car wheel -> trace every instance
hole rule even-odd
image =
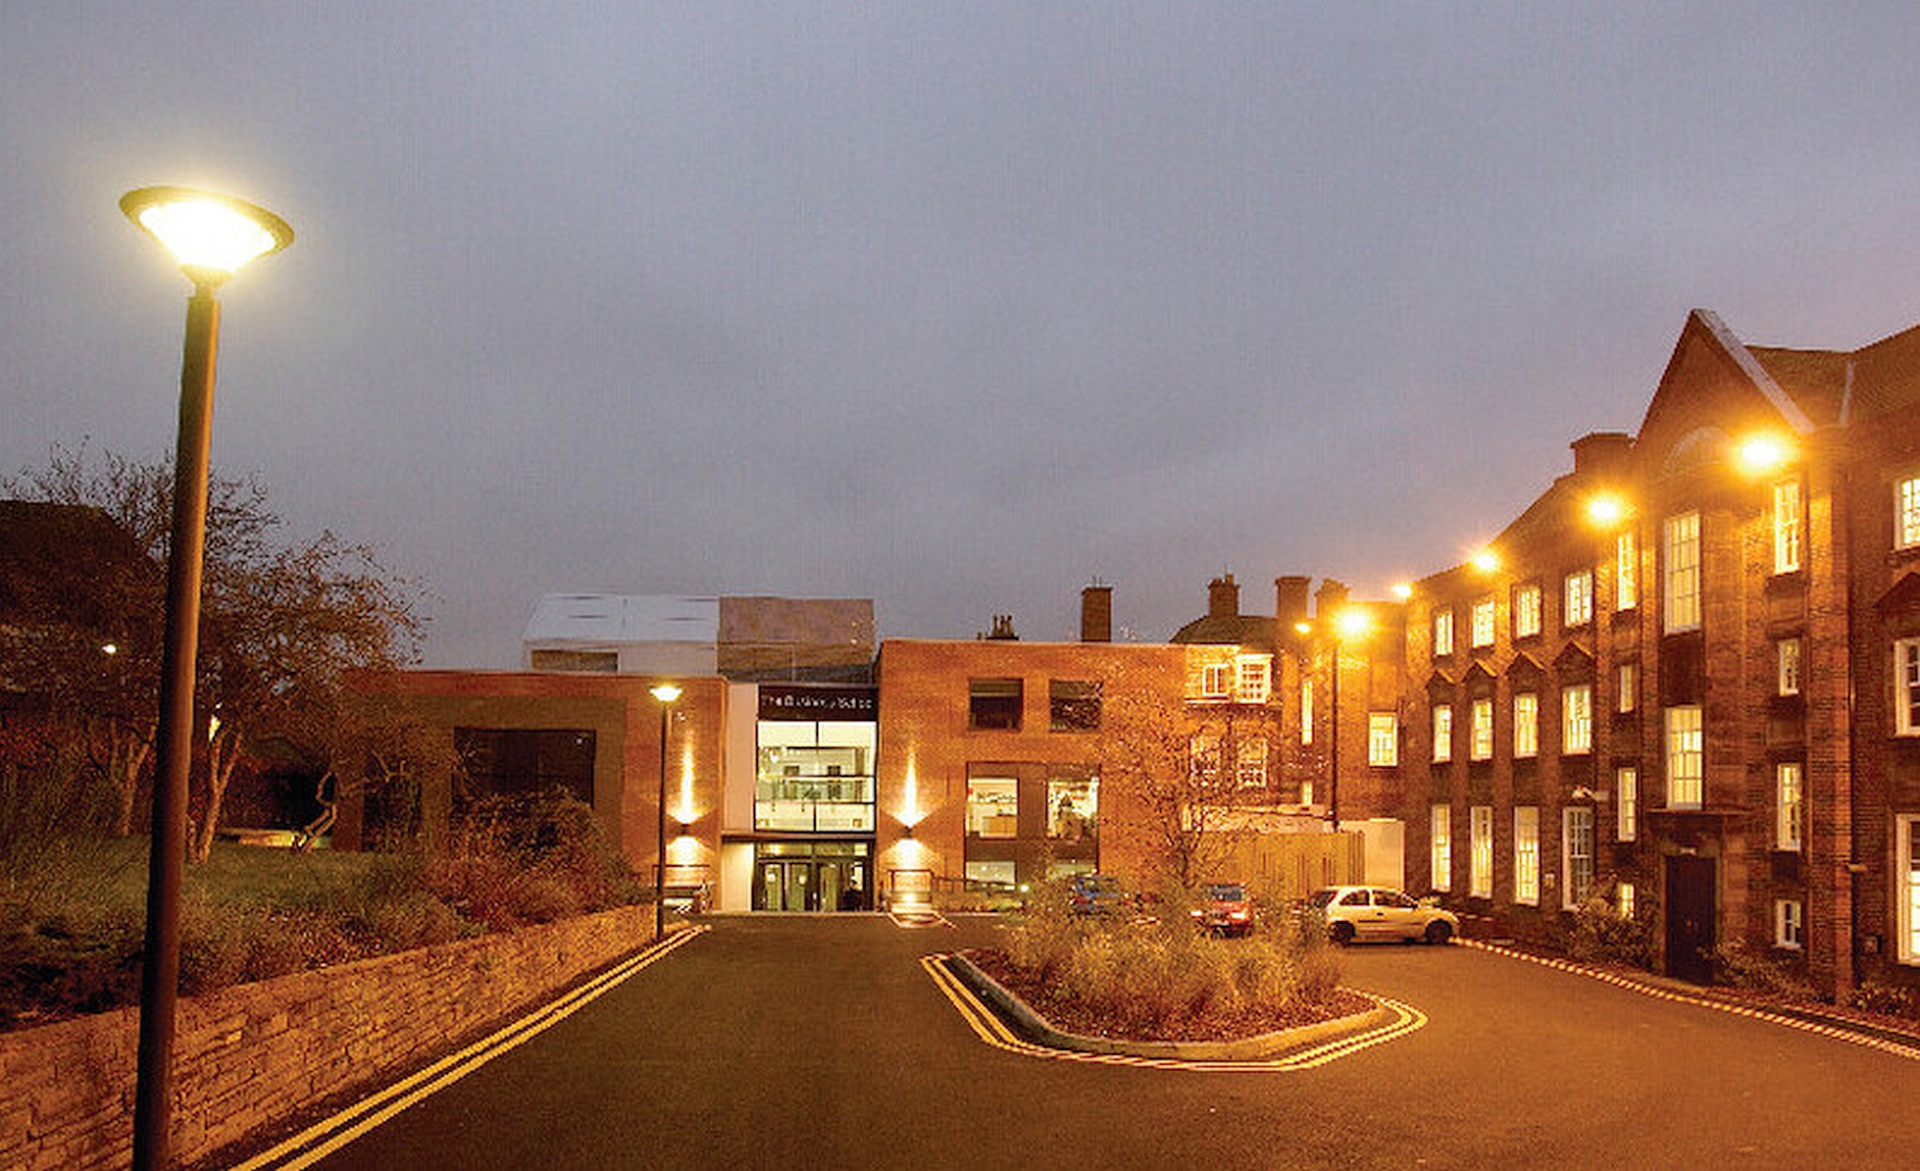
[[[1451,925],[1443,920],[1437,920],[1430,923],[1427,927],[1424,934],[1425,941],[1429,944],[1437,945],[1448,943],[1452,933]]]
[[[1344,921],[1337,921],[1329,926],[1328,933],[1330,940],[1337,945],[1346,946],[1354,940],[1356,930],[1352,924]]]

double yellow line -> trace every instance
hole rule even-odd
[[[1395,1019],[1368,1030],[1267,1060],[1209,1061],[1061,1050],[1031,1043],[1019,1037],[946,966],[947,954],[922,957],[920,964],[970,1027],[987,1045],[1029,1057],[1169,1070],[1217,1072],[1297,1072],[1317,1068],[1419,1030],[1428,1022],[1425,1014],[1408,1005],[1382,997],[1368,997],[1395,1014]]]
[[[698,924],[667,937],[556,1000],[447,1057],[321,1121],[235,1167],[231,1171],[262,1171],[266,1168],[289,1171],[305,1168],[492,1060],[527,1042],[710,928]]]

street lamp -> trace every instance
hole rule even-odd
[[[666,864],[666,781],[669,763],[668,743],[672,705],[682,695],[682,689],[674,683],[661,683],[650,689],[650,694],[661,704],[660,761],[657,814],[657,850],[655,892],[655,940],[664,935],[664,879]]]
[[[187,308],[174,481],[159,700],[136,1088],[133,1163],[141,1171],[165,1166],[169,1159],[172,1062],[179,970],[179,906],[184,861],[197,633],[206,524],[208,470],[219,312],[215,290],[249,261],[288,246],[294,234],[286,222],[266,210],[237,199],[176,187],[148,187],[126,193],[118,203],[124,213],[171,252],[194,286]]]

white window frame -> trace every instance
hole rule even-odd
[[[1435,610],[1433,614],[1433,655],[1437,657],[1454,654],[1454,612],[1450,606]]]
[[[1776,767],[1775,806],[1775,849],[1783,851],[1800,851],[1803,847],[1806,808],[1805,801],[1804,766],[1798,762],[1777,762]]]
[[[1398,715],[1391,712],[1370,712],[1368,720],[1368,764],[1374,767],[1392,767],[1398,765]]]
[[[1239,741],[1236,748],[1236,781],[1239,788],[1246,789],[1267,787],[1269,748],[1265,736],[1249,735]]]
[[[1590,625],[1594,616],[1594,588],[1593,575],[1591,569],[1582,569],[1566,576],[1563,585],[1563,628],[1575,628]]]
[[[1776,482],[1773,486],[1773,524],[1774,575],[1791,573],[1801,570],[1802,524],[1801,487],[1798,477]]]
[[[1512,603],[1512,637],[1517,639],[1539,635],[1542,631],[1542,591],[1539,583],[1528,583],[1515,588]]]
[[[1564,807],[1561,841],[1562,898],[1563,909],[1576,910],[1596,876],[1596,845],[1595,812],[1592,806],[1579,805]]]
[[[1436,891],[1449,891],[1452,866],[1450,804],[1433,804],[1430,809],[1430,888]]]
[[[1223,662],[1205,663],[1201,670],[1201,697],[1207,699],[1222,699],[1228,697],[1231,675],[1231,664]]]
[[[1471,614],[1470,646],[1476,649],[1494,646],[1496,633],[1497,608],[1493,598],[1489,597],[1473,602]]]
[[[1540,877],[1539,810],[1537,806],[1516,806],[1514,812],[1514,901],[1521,905],[1537,906],[1539,902]]]
[[[1617,665],[1616,674],[1616,695],[1615,712],[1623,714],[1634,712],[1637,706],[1638,662],[1624,662]]]
[[[1899,550],[1920,545],[1920,477],[1910,477],[1898,481],[1895,486],[1894,513],[1894,547]]]
[[[1450,704],[1435,704],[1432,709],[1431,717],[1432,729],[1432,747],[1431,760],[1435,763],[1449,763],[1452,758],[1452,721],[1453,709]]]
[[[1514,694],[1512,702],[1512,754],[1515,759],[1526,759],[1536,757],[1538,753],[1538,696],[1534,692]]]
[[[1494,811],[1492,806],[1471,806],[1470,811],[1470,896],[1481,898],[1491,898],[1493,893],[1493,837]]]
[[[1638,777],[1637,768],[1633,766],[1618,766],[1615,770],[1615,840],[1619,842],[1631,842],[1637,840],[1638,793]]]
[[[1681,705],[1665,709],[1664,727],[1666,808],[1695,810],[1704,808],[1704,729],[1702,708],[1697,705]]]
[[[1904,737],[1920,736],[1920,638],[1907,638],[1894,641],[1894,712],[1895,734]]]
[[[1702,545],[1701,517],[1697,511],[1667,517],[1663,527],[1663,621],[1666,632],[1695,631],[1701,627]]]
[[[1631,882],[1619,882],[1616,888],[1615,901],[1617,914],[1623,919],[1630,921],[1634,919],[1636,912],[1637,893],[1635,885]]]
[[[1920,965],[1920,814],[1896,815],[1896,835],[1895,878],[1897,894],[1897,935],[1895,952],[1899,962],[1906,965]]]
[[[1796,696],[1801,694],[1803,673],[1802,666],[1804,644],[1800,637],[1793,637],[1776,640],[1776,694],[1783,696]]]
[[[1592,685],[1587,683],[1564,685],[1561,698],[1562,730],[1561,754],[1566,755],[1585,755],[1591,753],[1593,745],[1593,708]]]
[[[1236,658],[1234,684],[1236,702],[1245,703],[1265,703],[1271,694],[1271,656],[1259,655],[1244,655]]]
[[[1470,733],[1469,760],[1475,762],[1491,760],[1493,754],[1494,735],[1492,703],[1491,698],[1478,698],[1470,701]]]
[[[1804,910],[1802,902],[1796,899],[1775,899],[1774,904],[1774,947],[1799,951],[1803,948]]]
[[[1638,580],[1637,545],[1634,532],[1629,528],[1617,534],[1615,544],[1615,594],[1614,605],[1616,610],[1631,610],[1637,607]]]
[[[1309,746],[1313,743],[1314,733],[1314,691],[1312,678],[1303,678],[1300,685],[1300,724],[1299,728],[1300,742],[1303,746]]]

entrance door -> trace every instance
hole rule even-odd
[[[1666,858],[1666,972],[1671,976],[1699,983],[1709,982],[1713,976],[1711,954],[1716,944],[1716,866],[1713,858],[1679,855]]]
[[[757,863],[758,879],[755,889],[755,909],[773,911],[798,911],[816,909],[813,901],[812,864],[808,861],[769,860]]]

